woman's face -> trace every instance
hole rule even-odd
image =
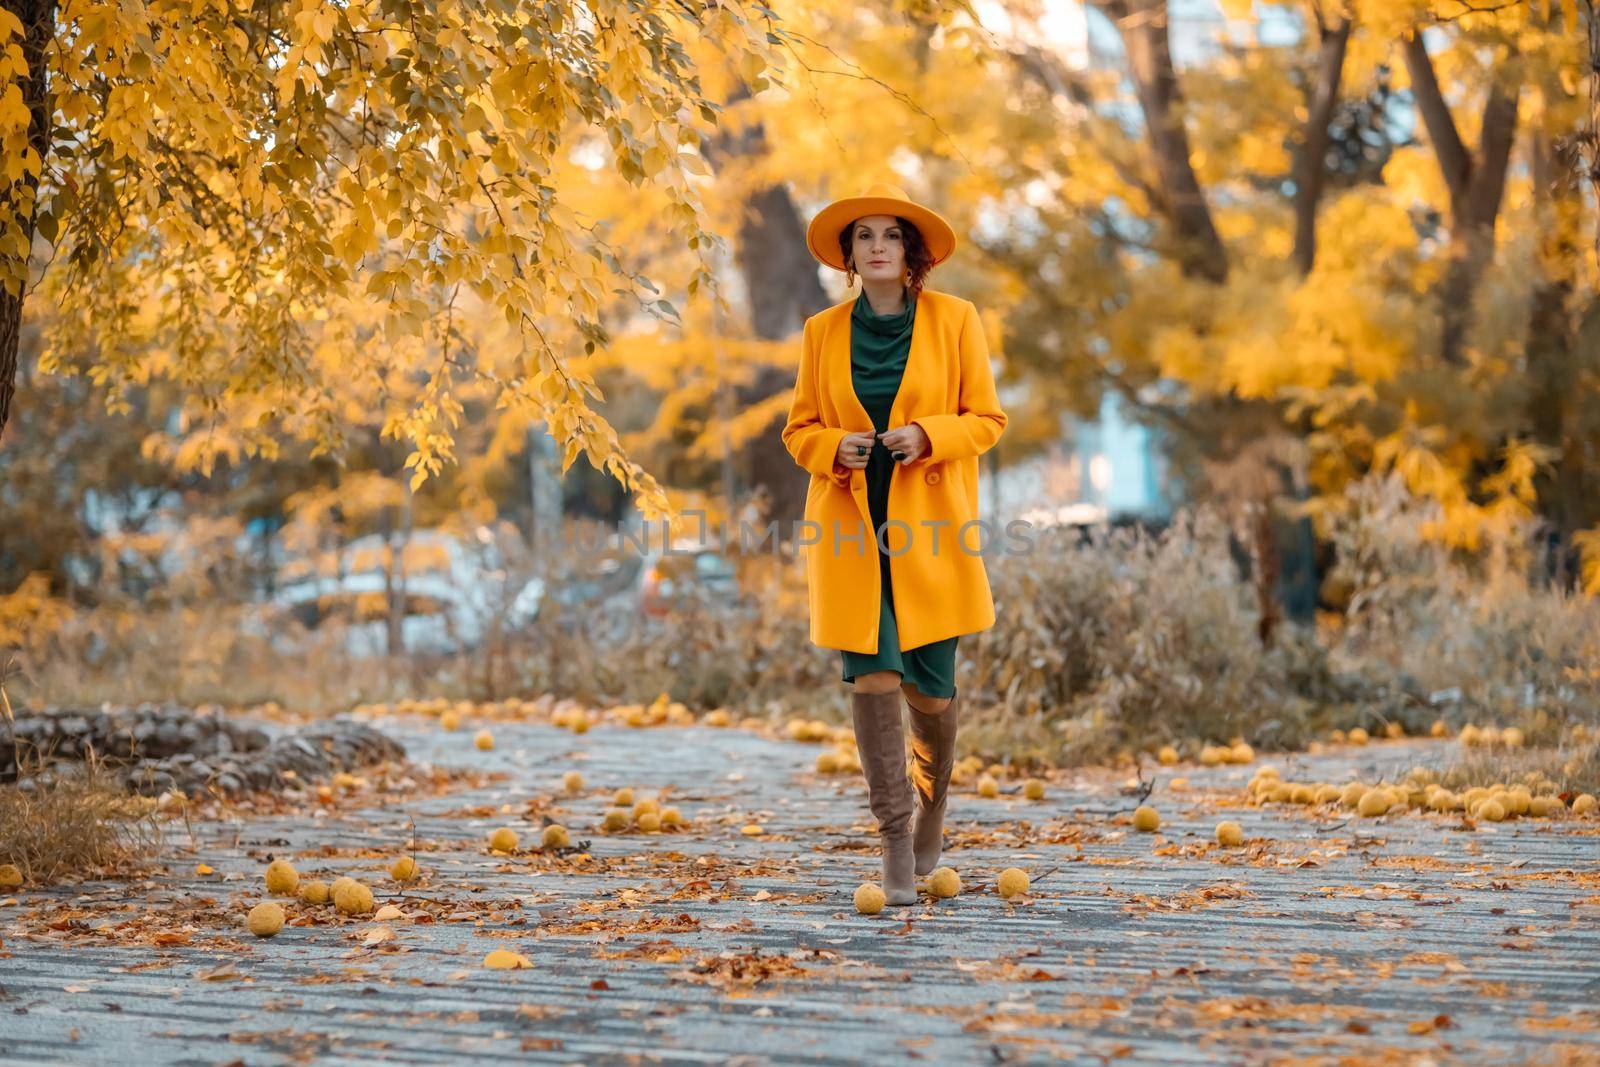
[[[906,270],[905,250],[902,238],[902,227],[893,215],[870,215],[856,220],[853,224],[851,245],[854,268],[863,279],[880,280],[902,279]]]

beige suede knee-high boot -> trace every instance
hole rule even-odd
[[[914,905],[918,898],[915,887],[912,824],[915,801],[907,770],[904,728],[902,718],[902,695],[898,689],[882,693],[852,692],[853,724],[863,771],[867,783],[869,808],[877,819],[882,847],[882,886],[888,905]]]
[[[916,875],[927,875],[937,867],[942,852],[943,824],[949,785],[955,759],[955,744],[959,715],[960,693],[958,689],[942,712],[932,715],[911,709],[911,728],[914,765],[912,776],[916,794],[917,808],[913,837]]]

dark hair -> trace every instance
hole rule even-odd
[[[910,276],[907,284],[909,300],[915,301],[923,287],[927,274],[934,264],[923,236],[917,226],[906,218],[896,215],[895,219],[902,232],[902,242],[907,270]],[[838,236],[842,257],[846,263],[850,264],[853,233],[857,220],[852,220],[849,225],[841,229]]]

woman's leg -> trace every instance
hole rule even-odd
[[[916,875],[926,875],[936,868],[942,852],[944,815],[955,755],[955,744],[960,713],[953,679],[957,637],[906,651],[906,669],[901,691],[912,708],[911,727],[913,758],[912,780],[918,806],[912,835]]]
[[[851,696],[853,724],[868,794],[869,808],[877,819],[882,851],[882,886],[887,903],[897,906],[916,903],[913,825],[915,794],[907,774],[906,747],[898,672],[883,670],[858,675]]]

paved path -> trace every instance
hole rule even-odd
[[[1242,804],[1246,768],[1189,769],[1190,790],[1154,794],[1166,822],[1159,836],[1132,832],[1113,775],[1060,777],[1044,802],[953,795],[949,862],[963,874],[965,895],[863,918],[850,905],[854,886],[878,873],[861,778],[811,774],[818,746],[702,727],[596,728],[581,737],[543,724],[495,724],[496,750],[474,752],[468,730],[446,734],[421,721],[388,722],[417,760],[504,770],[508,781],[310,818],[303,813],[198,825],[199,857],[219,873],[202,879],[187,856],[151,882],[26,893],[0,910],[0,1063],[554,1063],[982,1062],[1535,1064],[1600,1062],[1600,822],[1521,821],[1468,831],[1440,815],[1349,821]],[[357,873],[420,921],[317,919],[262,942],[237,927],[268,856],[288,854],[304,874]],[[1287,777],[1342,779],[1442,760],[1447,743],[1408,741],[1276,762]],[[594,833],[613,788],[666,793],[695,823],[688,834]],[[569,825],[593,857],[489,856],[481,842],[495,825],[524,825],[533,841],[545,811]],[[414,820],[427,881],[401,898],[379,874]],[[992,891],[998,870],[1016,864],[1032,871],[1036,890],[1025,903],[1006,903]],[[487,971],[483,954],[500,946],[527,954],[532,970]],[[1244,825],[1247,848],[1219,850],[1211,828],[1224,816]],[[576,766],[589,782],[581,798],[560,798],[560,774]],[[366,945],[379,926],[395,937]]]

